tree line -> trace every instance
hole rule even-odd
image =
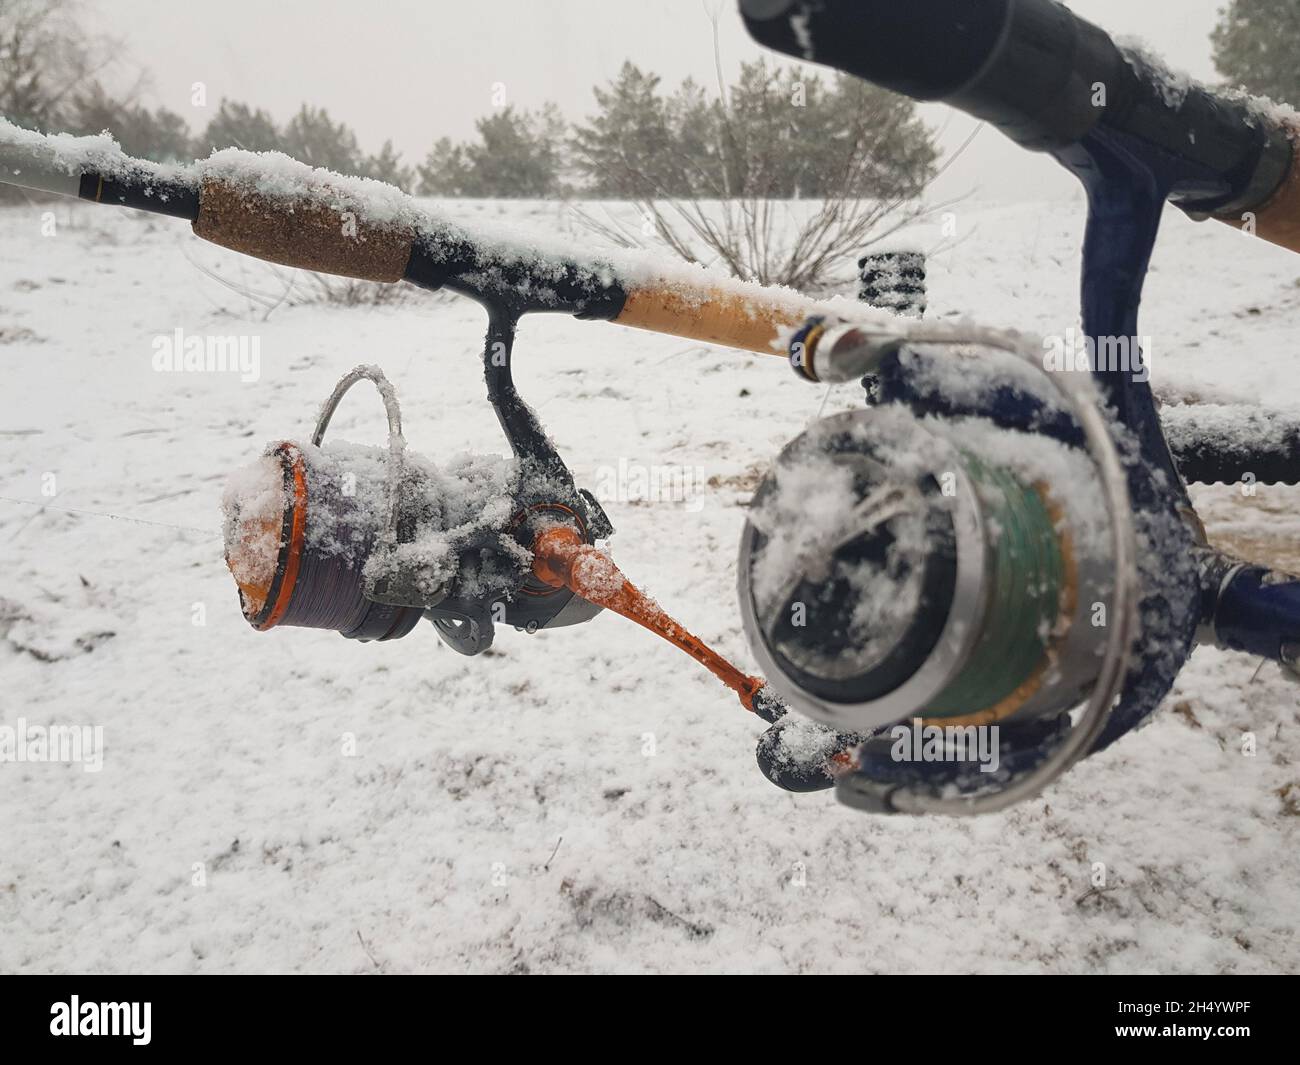
[[[816,198],[832,187],[866,197],[890,198],[916,194],[931,175],[936,154],[928,129],[916,118],[912,103],[841,75],[826,81],[812,72],[758,61],[744,65],[732,84],[710,93],[690,79],[668,92],[657,77],[628,62],[611,82],[594,90],[595,110],[579,123],[570,123],[552,103],[533,110],[504,105],[477,119],[471,139],[437,139],[423,160],[409,165],[387,140],[374,154],[363,150],[354,128],[307,102],[283,124],[255,104],[223,97],[198,131],[176,110],[142,105],[140,83],[115,93],[105,87],[103,72],[119,67],[120,46],[86,30],[77,0],[0,0],[0,114],[23,127],[83,135],[110,132],[128,154],[160,162],[189,161],[226,147],[279,151],[319,167],[380,179],[413,193],[437,196],[545,198],[572,195],[618,199],[770,197],[775,199]]]
[[[628,62],[612,82],[594,90],[596,109],[583,123],[570,124],[551,103],[535,111],[505,106],[477,119],[474,138],[460,141],[440,137],[420,163],[408,166],[389,140],[374,155],[362,151],[356,131],[323,108],[304,103],[288,121],[279,125],[268,112],[241,101],[221,99],[207,124],[195,135],[182,115],[163,107],[150,109],[127,97],[113,96],[97,81],[53,105],[0,82],[0,113],[22,126],[80,134],[111,133],[128,154],[161,162],[188,161],[225,147],[281,152],[319,167],[379,179],[416,194],[452,197],[550,198],[571,195],[615,199],[670,197],[721,199],[756,194],[779,200],[823,196],[838,173],[865,153],[872,165],[856,169],[853,189],[863,197],[890,198],[917,194],[932,173],[936,154],[929,131],[915,116],[912,103],[841,75],[828,82],[795,67],[772,67],[762,60],[744,65],[723,103],[689,79],[671,93],[661,92],[660,79]]]

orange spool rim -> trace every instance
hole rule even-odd
[[[265,600],[260,609],[252,616],[244,614],[256,630],[263,631],[272,628],[283,618],[292,599],[300,568],[305,536],[307,497],[307,482],[304,456],[298,447],[285,441],[272,449],[267,454],[280,460],[283,472],[285,492],[293,501],[284,514],[281,539],[282,546],[272,581]]]

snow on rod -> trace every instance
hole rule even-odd
[[[769,676],[782,678],[813,730],[797,725],[774,688],[723,659],[637,591],[593,545],[613,530],[596,499],[580,489],[510,377],[510,354],[520,314],[553,310],[789,358],[801,378],[850,382],[883,365],[905,339],[943,346],[982,344],[1038,365],[1038,344],[1012,333],[909,320],[847,300],[825,302],[628,255],[586,260],[452,224],[388,185],[317,170],[278,154],[226,150],[190,167],[161,166],[124,157],[109,138],[50,137],[0,125],[0,165],[33,187],[190,219],[196,234],[223,246],[286,266],[465,293],[489,310],[484,366],[489,396],[519,464],[520,476],[469,499],[430,463],[404,449],[394,391],[377,368],[361,367],[344,379],[326,404],[310,442],[284,441],[270,449],[227,502],[227,558],[251,626],[328,628],[360,640],[402,639],[426,616],[447,645],[468,656],[484,652],[500,622],[528,632],[585,623],[603,608],[620,614],[673,643],[720,679],[751,713],[773,725],[759,742],[758,763],[770,780],[791,791],[818,790],[853,778],[852,755],[868,733],[927,709],[950,728],[1025,721],[1035,744],[1005,787],[957,764],[962,796],[932,807],[928,795],[948,788],[926,778],[905,789],[863,777],[839,796],[869,810],[970,813],[996,809],[1036,793],[1092,748],[1110,717],[1136,630],[1137,584],[1133,527],[1122,465],[1086,376],[1046,377],[1047,391],[1072,416],[1096,470],[1063,457],[1046,479],[1071,485],[1092,514],[1037,485],[1036,470],[996,471],[900,412],[861,411],[825,422],[793,442],[757,494],[741,545],[740,610],[748,641]],[[364,378],[376,383],[389,413],[391,454],[342,457],[319,448],[333,409],[345,391]],[[881,579],[822,598],[809,552]],[[834,523],[808,522],[801,491],[787,485],[839,485]],[[1104,630],[1087,624],[1080,580],[1103,586],[1112,623]],[[962,505],[953,509],[927,486],[926,462],[959,478]],[[827,602],[808,625],[782,626],[790,597]],[[1060,730],[1061,716],[1084,699],[1088,705],[1077,726]],[[821,645],[847,632],[862,645],[830,653]],[[860,619],[858,595],[887,608]],[[446,501],[473,520],[452,528]],[[878,662],[876,644],[896,639],[895,651]],[[349,472],[359,488],[351,497],[337,489]],[[840,483],[846,468],[881,471]],[[336,539],[358,545],[355,551],[335,552]]]
[[[224,247],[280,265],[386,283],[407,281],[432,291],[444,287],[477,299],[516,299],[530,311],[556,311],[765,354],[786,354],[779,337],[812,315],[832,313],[833,307],[789,290],[739,282],[696,268],[669,265],[630,253],[583,257],[567,245],[539,251],[534,240],[525,246],[487,228],[479,232],[450,221],[390,185],[310,167],[275,152],[253,153],[229,149],[188,167],[158,164],[125,156],[110,137],[47,136],[0,121],[0,182],[186,219],[198,236]],[[844,302],[861,318],[863,305]]]

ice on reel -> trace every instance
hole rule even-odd
[[[791,366],[804,379],[839,383],[882,372],[882,381],[902,374],[919,387],[927,372],[935,388],[964,394],[974,410],[1014,379],[1072,427],[1071,433],[1049,434],[1004,424],[982,413],[939,418],[928,415],[927,402],[894,402],[843,413],[813,424],[783,451],[758,488],[740,541],[739,606],[753,653],[791,707],[843,737],[863,737],[840,746],[851,765],[833,781],[842,800],[872,811],[974,813],[1001,808],[1037,792],[1092,747],[1119,694],[1134,632],[1135,542],[1122,462],[1087,381],[1043,374],[1028,337],[942,323],[899,323],[893,330],[812,319],[789,340]],[[959,763],[936,768],[890,746],[893,728],[906,723],[935,734],[942,746],[937,759]],[[968,749],[946,758],[945,749],[957,741],[989,739],[988,765],[961,765]],[[783,743],[781,729],[764,738],[758,762],[774,780],[772,767]],[[1069,712],[1085,702],[1088,708],[1073,723]]]
[[[567,589],[547,586],[532,576],[532,546],[540,521],[566,521],[585,542],[589,536],[573,493],[518,460],[482,455],[460,455],[440,465],[405,448],[395,393],[378,369],[362,366],[345,377],[323,408],[311,441],[275,443],[255,464],[232,478],[225,496],[226,559],[237,584],[245,617],[259,631],[279,626],[333,629],[350,638],[375,641],[404,637],[427,615],[444,641],[464,655],[487,649],[498,621],[529,631],[588,620],[600,609]],[[385,448],[322,440],[341,397],[361,379],[375,382],[389,414],[389,443]]]
[[[602,549],[584,518],[584,496],[553,467],[532,457],[461,456],[442,467],[406,449],[395,392],[377,367],[360,367],[344,377],[322,409],[311,443],[279,442],[229,482],[224,498],[226,555],[246,619],[259,631],[279,626],[333,629],[354,640],[387,640],[407,636],[422,617],[430,618],[442,639],[460,653],[475,655],[490,646],[497,621],[527,632],[588,621],[603,609],[618,613],[681,649],[735,693],[746,710],[771,723],[786,715],[786,707],[761,678],[745,673],[696,637],[630,582]],[[388,448],[339,443],[322,446],[324,434],[342,396],[361,379],[375,382],[389,414]],[[821,761],[803,768],[821,783],[830,778]]]

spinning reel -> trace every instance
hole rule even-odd
[[[759,745],[759,764],[770,780],[791,791],[819,790],[839,782],[844,799],[869,809],[907,809],[901,788],[883,791],[852,770],[883,751],[870,737],[916,714],[944,727],[1026,728],[1038,739],[1049,721],[1050,750],[985,797],[963,797],[964,809],[1001,805],[1040,789],[1097,738],[1118,692],[1132,632],[1137,573],[1122,462],[1083,380],[1049,381],[1095,455],[1061,441],[1054,444],[977,421],[923,419],[896,403],[820,420],[785,449],[754,497],[742,539],[739,572],[741,608],[747,636],[767,674],[821,729],[786,718],[786,703],[761,681],[729,664],[638,592],[594,544],[612,530],[596,499],[579,488],[514,390],[490,330],[484,363],[497,395],[517,398],[498,408],[515,460],[466,455],[444,470],[405,448],[396,393],[378,368],[360,366],[341,380],[321,410],[310,442],[274,444],[227,492],[226,552],[248,622],[261,631],[278,626],[329,628],[358,640],[402,638],[427,617],[450,648],[471,656],[490,647],[497,622],[529,632],[590,621],[602,608],[611,608],[683,648],[735,691],[744,706],[775,725]],[[1017,358],[1030,350],[1013,336],[912,323],[902,332],[826,326],[820,319],[794,335],[791,362],[802,376],[819,381],[895,378],[908,358],[967,358],[973,340]],[[323,443],[330,420],[346,391],[365,379],[375,384],[388,412],[388,448]],[[951,782],[978,793],[991,783],[963,762]],[[1091,696],[1090,710],[1072,731],[1064,714]],[[1017,764],[1013,739],[997,757]],[[904,331],[922,347],[904,349]],[[961,356],[942,353],[959,339]]]
[[[280,442],[230,481],[225,498],[226,561],[238,585],[244,617],[259,631],[279,626],[333,629],[345,637],[364,641],[402,638],[428,617],[445,644],[467,657],[480,654],[493,643],[496,623],[529,633],[591,621],[604,607],[620,613],[686,651],[735,692],[745,708],[773,721],[785,710],[759,678],[747,676],[683,628],[631,584],[594,542],[613,533],[608,518],[592,494],[576,488],[567,468],[513,388],[499,345],[501,334],[490,332],[484,361],[515,458],[512,463],[492,456],[463,456],[444,469],[405,449],[396,392],[378,367],[358,367],[343,378],[321,409],[310,443]],[[386,408],[389,433],[388,449],[343,444],[323,446],[325,432],[342,396],[363,379],[375,383]]]
[[[464,456],[446,471],[405,449],[396,392],[377,367],[359,367],[344,377],[323,406],[309,444],[279,443],[227,490],[226,558],[239,586],[245,618],[260,631],[279,625],[334,629],[349,638],[372,641],[402,638],[427,616],[443,642],[462,655],[477,655],[491,646],[498,622],[528,633],[586,622],[601,609],[566,587],[547,584],[531,572],[535,549],[543,532],[564,526],[581,545],[610,534],[609,522],[594,497],[575,488],[558,456],[525,455],[514,465],[489,456]],[[389,447],[321,446],[337,404],[351,387],[363,379],[374,382],[386,407]]]
[[[749,643],[777,691],[795,708],[855,742],[838,745],[855,751],[832,775],[844,802],[876,812],[973,812],[1000,808],[1038,791],[1091,747],[1101,734],[1122,684],[1134,631],[1139,575],[1124,463],[1083,379],[1034,378],[1032,345],[1010,334],[923,324],[883,330],[812,321],[792,336],[791,364],[804,379],[837,383],[871,377],[873,395],[893,396],[900,381],[959,384],[975,405],[966,418],[932,418],[918,395],[912,407],[893,400],[819,421],[786,447],[756,493],[742,538],[739,567],[740,606]],[[1006,380],[1021,380],[1026,393],[1070,420],[1080,438],[1074,442],[1016,430],[976,411]],[[760,746],[760,765],[776,783],[802,790],[830,786],[790,755],[780,722]],[[900,757],[894,741],[905,722],[914,721],[943,745],[936,758]],[[952,744],[983,739],[987,756],[983,762]],[[1068,711],[1086,701],[1089,707],[1072,728]]]

